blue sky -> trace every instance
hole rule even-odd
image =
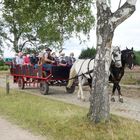
[[[140,0],[137,0],[136,9],[135,13],[129,18],[116,28],[114,35],[113,42],[112,44],[115,45],[119,45],[121,49],[125,49],[127,45],[128,49],[129,48],[133,47],[135,50],[140,50],[140,46],[139,48],[140,42],[140,7]],[[92,30],[90,34],[90,40],[89,40],[85,43],[79,44],[79,40],[75,38],[73,38],[65,42],[64,45],[65,50],[63,51],[67,54],[65,55],[69,55],[70,52],[74,52],[76,57],[79,55],[82,49],[86,49],[88,47],[92,47],[92,46],[96,47],[96,35],[95,30]],[[117,9],[119,2],[119,0],[112,0],[112,11],[114,11]],[[5,57],[9,56],[10,53],[12,57],[14,54],[9,48],[9,51],[6,47],[5,51],[6,50],[4,54]],[[82,37],[83,39],[87,39],[86,38],[83,34]],[[127,0],[122,0],[122,5],[125,1]]]

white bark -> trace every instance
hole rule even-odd
[[[112,13],[110,9],[107,5],[106,0],[98,0],[96,1],[97,11],[97,27],[96,31],[97,37],[97,45],[96,50],[97,48],[97,53],[95,59],[94,69],[93,76],[92,91],[90,99],[90,107],[88,115],[90,120],[94,122],[99,122],[102,120],[108,120],[109,118],[109,98],[107,86],[108,86],[109,69],[111,61],[111,51],[112,41],[114,33],[115,28],[130,16],[132,15],[135,10],[135,8],[136,0],[128,0],[114,13]]]
[[[113,13],[113,15],[111,19],[111,22],[114,24],[115,28],[129,17],[132,15],[135,10],[135,5],[137,0],[127,0],[117,11]]]
[[[127,0],[127,2],[131,5],[136,5],[137,0]]]

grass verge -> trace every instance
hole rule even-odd
[[[62,102],[44,98],[31,95],[27,94],[28,93],[20,92],[15,90],[11,90],[10,94],[8,95],[7,96],[3,88],[0,88],[0,115],[7,117],[10,120],[24,128],[28,129],[33,132],[45,136],[50,139],[61,140],[126,140],[124,139],[131,140],[138,140],[140,137],[140,132],[139,134],[140,127],[140,123],[138,122],[122,118],[121,117],[111,116],[111,121],[106,124],[91,125],[88,121],[86,117],[88,110],[84,108],[75,105],[67,104]]]
[[[3,75],[10,74],[10,71],[8,70],[2,70],[1,72],[0,70],[0,75]]]

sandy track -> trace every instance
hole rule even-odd
[[[78,105],[84,107],[89,108],[89,92],[84,90],[85,94],[86,101],[84,102],[81,101],[76,98],[78,96],[76,95],[77,89],[74,94],[67,94],[65,90],[65,87],[60,87],[52,86],[54,87],[50,87],[49,95],[42,95],[40,94],[39,89],[28,88],[24,90],[27,94],[32,94],[37,96],[41,96],[45,98],[48,98],[57,100],[69,103]],[[28,131],[18,127],[18,126],[15,125],[0,117],[0,140],[43,140],[47,139],[41,136],[36,136],[34,135]],[[112,114],[114,114],[128,118],[140,121],[140,98],[135,98],[135,99],[127,97],[124,97],[124,103],[121,103],[117,101],[117,97],[118,98],[116,95],[116,102],[114,103],[110,102],[110,109]],[[5,79],[6,78],[2,77],[0,79],[0,85],[1,87],[5,87],[6,86]],[[15,90],[17,87],[18,89],[17,84],[13,84],[11,78],[10,81],[10,88],[14,88]],[[138,89],[139,94],[140,93],[140,89]],[[140,97],[139,95],[138,97]]]
[[[89,108],[89,96],[90,96],[88,91],[86,90],[84,91],[86,100],[85,102],[82,101],[77,99],[77,94],[76,96],[77,90],[76,90],[74,94],[67,94],[65,90],[65,87],[51,86],[50,85],[49,95],[41,95],[39,91],[39,89],[30,88],[28,87],[25,89],[23,90],[27,93],[29,93],[34,95],[41,96],[45,98],[49,98],[62,101],[69,103],[78,105],[80,106]],[[138,89],[134,92],[138,92],[138,96],[133,98],[131,97],[124,97],[124,103],[122,103],[118,102],[118,98],[116,95],[116,102],[114,103],[110,102],[110,109],[112,114],[114,114],[128,118],[140,121],[140,89]],[[5,78],[1,78],[0,82],[0,86],[6,87],[5,86]],[[18,88],[17,85],[12,83],[12,80],[10,80],[10,87],[13,88]],[[133,90],[129,88],[129,85],[128,88],[124,90],[125,92],[129,91],[133,92]],[[136,86],[135,88],[137,88]]]
[[[11,123],[4,119],[0,117],[0,140],[44,140],[46,139],[41,136],[36,136],[34,135],[28,131],[18,127],[18,126]]]

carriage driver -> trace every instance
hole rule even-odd
[[[44,62],[43,67],[47,70],[51,70],[52,66],[52,64],[56,63],[55,62],[52,57],[51,55],[51,51],[53,51],[49,48],[47,48],[45,54],[44,53],[44,58],[45,64]]]

